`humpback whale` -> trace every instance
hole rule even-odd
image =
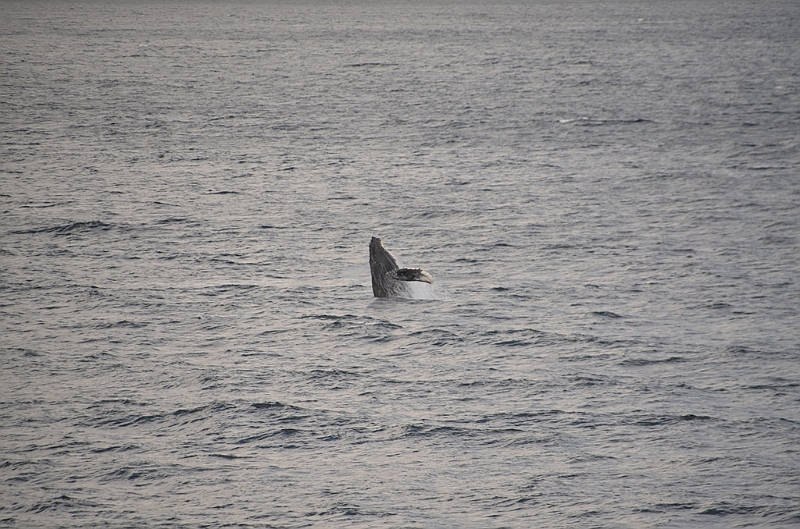
[[[393,297],[402,296],[405,289],[405,282],[417,281],[431,284],[435,281],[430,274],[422,269],[400,268],[392,255],[384,247],[380,238],[372,237],[370,244],[370,264],[373,293],[375,297]]]

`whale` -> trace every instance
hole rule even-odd
[[[406,284],[410,282],[421,282],[433,284],[434,280],[431,274],[419,268],[400,268],[396,260],[384,246],[380,238],[372,237],[369,247],[370,255],[369,259],[374,297],[404,297],[406,293]]]

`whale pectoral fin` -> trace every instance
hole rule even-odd
[[[398,280],[407,281],[418,281],[432,284],[434,281],[433,277],[427,272],[421,269],[400,268],[393,273]]]

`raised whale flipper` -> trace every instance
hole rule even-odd
[[[395,297],[403,294],[403,282],[418,281],[432,284],[434,280],[431,274],[421,269],[400,268],[394,258],[383,245],[380,238],[372,237],[370,244],[370,264],[373,293],[375,297]]]

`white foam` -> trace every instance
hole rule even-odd
[[[435,286],[424,282],[413,281],[413,282],[402,282],[403,291],[398,293],[398,296],[406,299],[434,300],[448,300],[453,298],[449,294],[441,290]]]

